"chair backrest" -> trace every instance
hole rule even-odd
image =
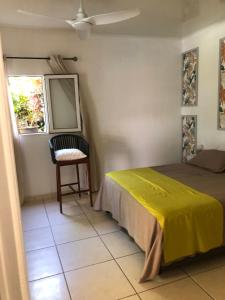
[[[53,163],[56,163],[55,155],[55,151],[63,149],[71,149],[73,148],[78,149],[83,152],[83,153],[89,157],[89,145],[85,139],[81,136],[80,135],[66,134],[63,134],[55,136],[49,140],[49,144]]]

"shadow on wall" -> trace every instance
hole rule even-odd
[[[92,150],[92,178],[96,178],[96,183],[98,187],[105,173],[111,171],[121,169],[125,169],[129,167],[132,160],[132,155],[130,147],[128,146],[123,137],[106,135],[104,136],[101,134],[99,120],[97,114],[97,109],[88,84],[88,76],[85,74],[79,73],[81,87],[80,91],[81,97],[83,104],[83,108],[85,112],[87,130],[90,138],[90,146]],[[96,172],[97,178],[95,175]]]
[[[109,172],[111,171],[125,169],[130,168],[131,162],[133,161],[133,157],[131,151],[131,147],[125,142],[123,137],[106,135],[102,137],[102,149],[104,149],[104,153],[102,153],[102,164],[101,168],[102,172],[102,176],[104,175],[103,172]]]
[[[92,178],[95,178],[95,172],[93,172],[93,168],[94,166],[97,174],[96,181],[97,186],[99,187],[99,184],[104,177],[105,173],[115,170],[126,169],[131,167],[131,162],[133,162],[133,158],[131,148],[124,139],[124,137],[118,136],[107,135],[103,135],[100,129],[99,119],[97,113],[97,108],[91,93],[88,83],[88,75],[80,73],[79,75],[80,79],[80,83],[81,87],[80,92],[84,110],[86,114],[86,120],[87,130],[89,134],[90,138],[90,145],[92,150]]]
[[[99,128],[96,111],[96,108],[89,88],[87,75],[81,73],[79,74],[80,82],[80,93],[82,104],[84,119],[85,124],[86,128],[86,135],[89,142],[90,148],[91,169],[92,185],[92,189],[96,191],[99,187],[100,181],[100,159],[97,145],[100,137]],[[92,125],[95,124],[95,126]]]

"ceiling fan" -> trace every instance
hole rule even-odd
[[[80,6],[77,13],[76,17],[74,19],[70,20],[61,19],[43,15],[37,14],[30,12],[22,10],[17,10],[17,12],[23,14],[28,15],[53,19],[57,20],[61,22],[65,22],[71,26],[77,31],[79,38],[83,40],[88,38],[91,32],[92,27],[98,25],[106,25],[121,22],[137,16],[141,13],[139,9],[127,10],[120,11],[108,13],[109,14],[103,14],[92,16],[89,17],[86,13],[83,5],[83,1],[81,0],[80,1]]]

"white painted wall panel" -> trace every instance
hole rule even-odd
[[[90,126],[97,154],[97,163],[101,175],[110,170],[163,164],[176,162],[180,160],[180,143],[181,137],[180,130],[181,126],[180,117],[180,62],[181,42],[174,38],[140,38],[125,36],[92,36],[90,40],[84,41],[78,40],[74,32],[48,30],[2,29],[4,53],[8,55],[35,56],[47,56],[51,54],[60,54],[67,57],[75,55],[79,57],[79,62],[70,64],[71,71],[80,73],[81,94],[88,113]],[[55,171],[50,159],[47,141],[50,136],[21,136],[21,145],[23,152],[23,164],[25,181],[25,196],[51,193],[55,191]],[[46,62],[36,61],[9,61],[8,66],[10,74],[42,74],[51,72]],[[71,174],[67,171],[66,178]]]

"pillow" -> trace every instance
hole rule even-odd
[[[213,150],[203,150],[197,154],[197,156],[190,160],[188,163],[189,164],[203,168],[207,169],[215,173],[220,173],[224,171],[225,169],[225,151]]]
[[[57,161],[67,161],[81,159],[87,157],[83,152],[77,149],[61,149],[63,150],[59,150],[55,151],[55,157]]]

